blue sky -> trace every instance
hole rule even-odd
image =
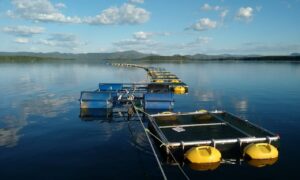
[[[195,54],[199,53],[212,54],[248,54],[283,55],[295,52],[300,52],[300,0],[87,0],[0,0],[0,51],[6,51],[13,52],[17,51],[50,52],[56,51],[61,52],[81,53],[96,52],[108,52],[134,50],[146,53],[154,53],[166,55],[179,54]]]

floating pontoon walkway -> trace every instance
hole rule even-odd
[[[150,81],[152,84],[163,85],[167,86],[168,88],[176,94],[184,94],[188,92],[188,86],[178,77],[174,74],[168,71],[164,68],[154,67],[148,67],[143,65],[131,64],[114,63],[111,65],[115,66],[126,67],[130,67],[141,68],[145,70],[149,76],[150,77]]]

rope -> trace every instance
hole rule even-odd
[[[183,169],[182,168],[177,160],[167,145],[164,143],[156,136],[152,133],[151,133],[149,129],[145,128],[145,127],[142,123],[145,132],[147,136],[148,139],[148,134],[146,133],[148,133],[160,142],[161,142],[161,146],[165,146],[169,151],[171,156],[177,165],[177,166],[186,179],[188,180],[190,179]],[[150,116],[150,114],[146,113],[146,112],[139,108],[138,108],[133,104],[134,109],[135,109],[138,116],[139,117],[140,117],[138,111],[142,112],[143,113],[148,116]],[[152,147],[152,144],[150,140],[149,141]],[[154,152],[156,156],[157,156],[154,150],[153,148],[153,150]],[[160,163],[159,164],[161,167]]]
[[[161,172],[164,179],[164,180],[168,180],[167,179],[166,175],[162,167],[157,154],[156,153],[156,152],[150,138],[147,132],[146,128],[143,123],[141,118],[133,102],[131,100],[134,109],[135,109],[137,115],[139,119],[145,133],[148,140],[150,144],[150,146],[152,150],[156,160]]]
[[[165,146],[166,147],[168,146],[164,143],[156,136],[148,129],[146,129],[147,133],[148,133],[157,140],[161,143],[160,147]]]

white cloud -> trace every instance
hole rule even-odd
[[[148,39],[152,36],[153,36],[154,33],[148,32],[138,31],[140,32],[135,32],[133,35],[133,36],[135,39],[144,40]]]
[[[210,37],[199,37],[196,39],[196,43],[204,44],[208,44],[211,40],[212,42],[212,38]]]
[[[163,36],[168,36],[172,34],[169,32],[159,32],[161,33],[156,33]]]
[[[139,24],[144,23],[149,20],[150,16],[149,12],[142,8],[136,7],[135,5],[126,3],[119,7],[111,7],[102,11],[98,16],[85,18],[85,22],[91,24],[105,24],[103,25],[112,24]]]
[[[253,17],[253,8],[249,7],[241,7],[238,11],[236,15],[236,18],[240,20],[249,21],[251,21]]]
[[[155,44],[156,42],[151,40],[147,40],[133,39],[123,39],[125,40],[121,40],[113,43],[114,45],[121,46],[126,47],[124,46],[130,47],[128,46],[143,45]]]
[[[44,32],[46,30],[42,27],[34,26],[7,26],[2,29],[2,31],[7,33],[19,36],[31,36],[36,34],[40,34]]]
[[[88,17],[67,16],[60,12],[59,8],[63,8],[67,6],[62,3],[53,4],[48,0],[11,0],[14,10],[8,10],[7,15],[14,18],[22,18],[32,20],[36,22],[47,22],[68,23],[72,23],[76,24],[83,23],[99,25],[120,24],[139,24],[144,23],[149,20],[150,16],[150,12],[142,8],[137,7],[133,4],[125,3],[119,7],[111,7],[103,10],[99,15]]]
[[[139,31],[134,33],[133,34],[133,38],[137,40],[147,40],[153,37],[154,36],[168,36],[171,34],[168,32],[149,32]]]
[[[160,43],[157,42],[152,40],[146,39],[147,40],[135,39],[125,39],[113,43],[114,48],[112,49],[115,51],[121,51],[134,50],[146,53],[150,53],[153,52],[154,49],[158,49],[156,48],[159,47]]]
[[[197,31],[202,31],[215,28],[217,27],[217,22],[209,19],[210,18],[201,18],[197,23],[193,24],[190,28]]]
[[[130,3],[136,3],[140,4],[144,3],[144,0],[129,0]]]
[[[221,10],[221,7],[219,6],[212,6],[207,3],[205,3],[201,8],[201,10],[205,11],[209,11],[213,10],[216,11]]]
[[[120,51],[131,50],[135,50],[146,53],[151,53],[156,52],[161,50],[161,48],[166,48],[164,47],[163,47],[162,43],[156,41],[151,39],[152,37],[157,36],[167,36],[171,34],[167,32],[148,32],[140,31],[133,33],[133,34],[131,39],[124,39],[113,43],[115,49],[114,50]]]
[[[61,8],[66,8],[66,5],[63,3],[58,3],[54,5],[56,6],[54,7]]]
[[[184,54],[187,52],[198,52],[203,50],[208,47],[208,45],[213,39],[214,38],[201,36],[194,40],[189,42],[181,43],[169,43],[152,40],[151,37],[156,36],[163,36],[169,33],[151,32],[152,34],[151,36],[143,39],[139,38],[135,38],[134,34],[133,33],[133,38],[129,39],[126,39],[119,41],[113,43],[114,48],[110,50],[113,51],[119,51],[134,50],[145,53],[158,53],[163,55]]]
[[[27,38],[16,38],[14,41],[14,42],[22,44],[25,44],[29,43],[29,39]]]
[[[12,10],[7,11],[7,13],[10,17],[14,17],[28,19],[35,21],[48,22],[72,23],[81,23],[81,19],[80,18],[75,16],[73,17],[66,16],[60,12],[59,11],[49,0],[38,0],[34,1],[30,0],[12,0],[11,2],[15,8]]]
[[[48,46],[57,47],[74,50],[80,46],[85,45],[85,43],[81,42],[78,38],[78,37],[72,34],[71,34],[55,33],[57,34],[52,34],[49,38],[45,39],[42,39],[37,42],[37,43]]]

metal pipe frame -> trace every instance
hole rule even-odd
[[[184,141],[178,142],[169,142],[161,130],[159,130],[163,127],[157,125],[154,118],[159,116],[182,115],[193,115],[202,114],[206,114],[208,113],[196,112],[191,112],[189,113],[177,114],[175,113],[166,115],[160,114],[156,114],[149,116],[150,121],[157,132],[158,136],[159,136],[166,146],[172,147],[189,146],[209,145],[212,144],[216,145],[219,144],[229,144],[240,143],[240,144],[244,143],[248,143],[263,142],[268,141],[269,143],[273,141],[277,141],[281,138],[279,136],[266,130],[267,133],[274,135],[271,137],[268,136],[264,137],[254,137],[250,135],[247,133],[250,137],[241,138],[221,139],[204,140],[198,141],[194,141],[182,142]],[[223,111],[212,111],[208,114],[219,114],[224,113]],[[265,129],[253,124],[254,123],[249,123],[248,121],[244,121],[252,125],[263,131],[265,131]],[[189,126],[182,125],[178,127],[187,127]],[[222,122],[226,124],[230,124],[223,120]],[[235,115],[231,114],[230,113],[231,116],[236,117]],[[236,126],[234,129],[237,130]],[[242,121],[239,117],[238,119]],[[173,127],[177,127],[179,126],[175,126]]]
[[[193,141],[183,142],[184,141],[178,142],[170,142],[164,143],[171,147],[178,147],[183,145],[186,146],[194,146],[201,145],[218,144],[226,144],[243,143],[251,143],[260,142],[264,142],[268,140],[275,141],[279,140],[279,137],[277,136],[273,137],[264,137],[258,138],[254,137],[244,138],[224,139],[210,140],[197,141]]]
[[[159,126],[160,129],[172,128],[179,127],[181,128],[186,127],[194,127],[209,126],[215,126],[226,125],[226,123],[204,123],[202,124],[194,124],[180,125],[164,126]]]

